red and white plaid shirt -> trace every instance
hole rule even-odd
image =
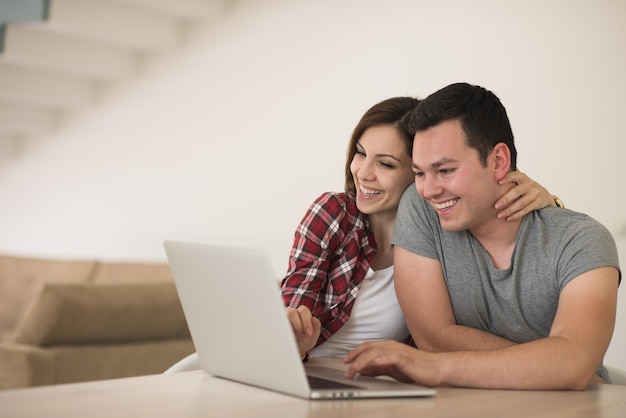
[[[296,230],[286,276],[282,281],[281,290],[286,307],[296,308],[301,305],[306,305],[321,322],[322,326],[321,334],[316,346],[324,342],[347,322],[359,290],[376,252],[376,244],[366,216],[357,209],[354,197],[348,194],[328,192],[318,197],[309,208]]]

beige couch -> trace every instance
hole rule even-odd
[[[178,360],[195,351],[172,279],[170,270],[166,264],[101,262],[97,260],[58,260],[0,255],[0,389],[16,388],[161,373]]]

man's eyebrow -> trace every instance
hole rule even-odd
[[[430,166],[432,169],[436,169],[442,166],[443,165],[450,163],[455,163],[458,161],[454,159],[444,158],[442,159],[437,161],[431,164]],[[417,170],[421,170],[419,166],[415,163],[412,163],[412,168]]]

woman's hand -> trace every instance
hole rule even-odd
[[[295,309],[291,308],[286,309],[287,315],[292,327],[294,333],[301,357],[302,358],[314,347],[321,333],[321,324],[318,318],[314,317],[308,307],[302,305]]]
[[[516,220],[522,217],[531,211],[550,206],[556,206],[553,196],[542,186],[520,171],[511,171],[500,181],[500,185],[511,182],[517,185],[503,195],[495,204],[495,209],[502,209],[498,214],[498,218],[510,221]]]

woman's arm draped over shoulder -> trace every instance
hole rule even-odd
[[[495,208],[500,210],[497,217],[511,221],[518,219],[532,211],[550,206],[557,206],[555,197],[548,192],[542,185],[536,182],[520,171],[510,171],[500,182],[500,184],[509,183],[514,183],[517,185],[503,195],[496,203]]]

